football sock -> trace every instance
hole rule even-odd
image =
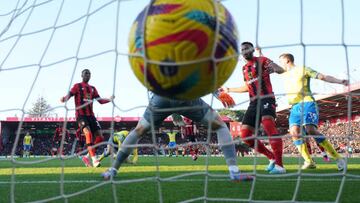
[[[92,145],[92,140],[93,136],[91,132],[88,130],[83,129],[84,135],[85,133],[85,138],[88,151],[90,155],[90,157],[94,157],[95,155],[95,149],[92,147],[93,143]]]
[[[233,141],[228,128],[224,126],[221,126],[220,128],[216,130],[218,141],[220,148],[222,151],[223,152],[226,163],[228,166],[235,165],[237,166],[237,161],[236,157],[235,146],[232,142]]]
[[[106,148],[99,158],[99,161],[101,161],[110,154],[106,152],[108,151],[107,150]]]
[[[306,144],[302,138],[297,139],[295,138],[293,142],[294,144],[297,148],[299,152],[306,162],[310,163],[313,162],[313,161],[308,151],[308,149],[306,145]]]
[[[266,118],[262,120],[262,124],[265,132],[269,137],[269,142],[273,151],[273,153],[275,157],[275,163],[280,166],[282,167],[283,165],[282,161],[283,147],[283,143],[281,138],[272,138],[272,136],[280,135],[279,134],[277,128],[276,130],[276,125],[273,119]]]
[[[320,145],[321,144],[316,142],[318,147],[319,148],[321,152],[325,152],[325,149]]]
[[[309,154],[311,155],[312,154],[312,150],[311,145],[309,140],[307,138],[306,143],[306,145],[308,149]]]
[[[241,136],[245,144],[246,143],[249,147],[253,148],[258,152],[266,156],[269,160],[271,159],[275,159],[275,157],[273,153],[265,147],[265,145],[259,140],[257,140],[257,147],[255,148],[255,143],[253,139],[249,140],[250,139],[244,140],[247,138],[251,137],[252,135],[252,131],[248,129],[241,129]]]
[[[336,151],[330,142],[326,139],[324,140],[320,143],[318,144],[323,147],[328,154],[333,158],[337,160],[342,158]]]

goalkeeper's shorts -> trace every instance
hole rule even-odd
[[[289,122],[289,127],[295,126],[299,126],[310,125],[318,126],[319,118],[318,108],[316,102],[303,102],[293,105],[290,111]]]
[[[154,94],[150,100],[149,104],[145,111],[143,117],[147,122],[152,123],[149,121],[153,120],[155,125],[156,126],[160,125],[163,121],[166,118],[173,113],[179,114],[184,116],[196,122],[201,122],[204,117],[208,111],[211,107],[201,99],[189,100],[190,101],[177,100],[171,99]],[[197,107],[193,109],[180,110],[175,109],[180,107]],[[170,111],[156,111],[156,109],[174,109],[176,110]]]

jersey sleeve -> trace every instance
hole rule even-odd
[[[261,62],[263,65],[262,64],[263,70],[264,72],[269,73],[269,74],[274,73],[274,69],[272,68],[272,64],[274,63],[273,61],[266,57],[261,57]]]
[[[319,74],[316,70],[312,69],[309,67],[304,67],[304,75],[305,75],[311,78],[317,79],[317,78]]]
[[[95,99],[100,98],[100,94],[99,96],[97,89],[95,87],[91,87],[93,88],[93,98]]]

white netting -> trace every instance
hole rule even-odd
[[[226,175],[213,174],[209,170],[209,162],[207,158],[205,168],[202,172],[191,172],[164,178],[160,176],[161,171],[157,152],[155,161],[156,173],[155,177],[147,177],[128,180],[116,180],[109,182],[95,180],[65,180],[65,161],[74,157],[50,157],[32,161],[23,161],[15,158],[15,154],[21,140],[23,120],[32,104],[39,95],[45,96],[53,107],[54,116],[68,117],[75,113],[72,99],[64,106],[59,105],[59,99],[78,79],[83,68],[91,69],[93,77],[90,83],[97,87],[101,95],[116,95],[117,99],[112,105],[100,106],[94,104],[95,114],[101,110],[101,116],[113,116],[135,112],[140,116],[146,104],[147,91],[139,85],[129,68],[127,54],[127,39],[130,27],[135,17],[149,2],[148,0],[105,0],[101,1],[93,0],[74,1],[70,0],[16,0],[0,1],[0,91],[4,97],[0,109],[0,113],[6,116],[15,114],[21,117],[11,153],[11,179],[0,183],[10,187],[10,202],[15,202],[17,195],[22,192],[15,189],[20,184],[59,184],[59,192],[57,196],[32,200],[40,202],[48,202],[59,199],[67,202],[72,198],[112,183],[112,196],[109,201],[118,202],[118,185],[132,183],[151,181],[157,182],[158,202],[164,202],[163,184],[168,182],[199,181],[190,177],[197,175],[205,175],[203,195],[185,200],[182,202],[210,201],[265,202],[279,202],[279,201],[255,198],[255,188],[259,182],[253,181],[248,198],[217,198],[209,194],[209,181],[223,181]],[[360,17],[356,10],[360,5],[356,0],[325,0],[314,2],[309,0],[299,1],[278,0],[268,1],[250,1],[228,0],[223,2],[233,15],[238,25],[241,40],[253,42],[261,47],[266,56],[276,60],[281,52],[293,52],[300,63],[329,68],[319,71],[349,79],[354,83],[360,78],[356,60],[360,50],[360,29],[357,21]],[[58,181],[37,180],[28,182],[15,179],[18,166],[34,165],[61,158],[60,177]],[[358,179],[359,175],[346,173],[304,173],[300,170],[280,176],[286,181],[286,177],[295,182],[296,186],[291,199],[281,200],[287,202],[298,202],[300,184],[307,179],[303,177],[341,177],[336,197],[330,202],[339,202],[347,179]],[[339,92],[343,90],[335,86],[324,85],[316,82],[314,92],[320,95],[330,95],[335,90]],[[273,85],[281,105],[285,106],[281,78],[275,76]],[[65,192],[66,183],[92,183],[93,185],[85,189],[74,192]],[[239,86],[241,79],[241,62],[239,66],[228,82],[227,86]],[[358,99],[358,93],[347,93],[347,117],[352,118],[352,98]],[[250,170],[258,178],[279,177],[279,175],[270,175],[257,172],[257,155]],[[248,103],[247,96],[235,96],[239,108]],[[158,148],[155,143],[136,145],[140,148],[145,147]],[[197,143],[210,147],[210,139]],[[156,143],[155,133],[152,132],[152,142]],[[349,132],[346,136],[358,142]],[[204,98],[212,104],[213,99],[209,97]],[[63,134],[61,145],[63,147],[65,138]],[[130,104],[126,100],[131,100]]]

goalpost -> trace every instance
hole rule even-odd
[[[19,0],[0,2],[0,91],[3,97],[0,107],[0,119],[15,114],[24,120],[33,101],[40,95],[45,95],[52,107],[50,111],[61,117],[73,117],[75,110],[72,99],[63,106],[60,102],[60,97],[67,93],[74,83],[79,82],[81,69],[90,68],[93,75],[90,83],[96,86],[101,95],[116,95],[116,100],[112,105],[102,106],[94,103],[94,112],[104,116],[113,116],[131,114],[141,115],[148,100],[148,93],[136,79],[132,72],[128,61],[127,46],[128,32],[137,14],[151,1],[147,0],[81,0],[77,1],[67,0]],[[270,1],[222,0],[223,4],[229,9],[237,23],[240,35],[240,41],[253,41],[255,46],[260,46],[265,55],[276,62],[280,53],[293,52],[298,64],[313,64],[315,69],[333,67],[319,71],[349,79],[351,83],[359,82],[360,75],[357,69],[357,58],[360,52],[360,29],[357,21],[360,17],[355,8],[360,5],[356,0],[320,0],[316,2],[308,0],[276,0]],[[209,168],[209,152],[206,158],[204,170],[200,172],[186,172],[166,178],[160,176],[161,171],[157,152],[154,165],[156,172],[154,177],[144,177],[128,180],[121,179],[109,182],[92,180],[76,180],[72,183],[94,183],[86,189],[70,192],[66,191],[66,161],[74,157],[52,157],[29,161],[15,158],[16,150],[22,146],[21,134],[23,134],[23,121],[18,126],[11,153],[11,166],[9,171],[9,180],[0,181],[0,188],[9,188],[9,202],[16,202],[19,182],[17,175],[18,167],[50,162],[54,159],[60,159],[61,163],[58,181],[34,180],[40,183],[54,183],[59,185],[59,193],[55,196],[29,200],[36,202],[48,202],[58,200],[68,202],[73,197],[88,193],[111,183],[112,195],[109,201],[119,202],[117,185],[150,181],[156,182],[159,203],[164,201],[163,183],[174,181],[194,181],[190,178],[195,175],[204,175],[203,195],[180,201],[185,202],[211,201],[224,202],[279,202],[279,200],[260,199],[256,197],[256,189],[263,178],[294,178],[295,185],[292,197],[281,202],[309,202],[299,200],[301,182],[308,177],[340,177],[336,195],[330,202],[340,202],[346,182],[350,179],[358,180],[360,175],[349,171],[322,173],[305,173],[300,170],[300,160],[297,168],[283,175],[269,175],[258,171],[259,155],[255,154],[252,168],[245,173],[255,174],[256,178],[250,185],[250,192],[247,198],[215,197],[209,194],[209,181],[226,181],[223,175],[211,172]],[[348,90],[335,85],[325,85],[319,81],[312,84],[317,95],[327,95]],[[286,102],[282,80],[278,75],[272,79],[279,106],[286,107]],[[240,86],[243,82],[241,66],[245,63],[241,59],[236,69],[225,86]],[[359,98],[358,94],[349,92],[345,95],[348,100],[345,116],[351,124],[353,100]],[[248,102],[248,95],[243,96],[234,96],[238,109],[245,109]],[[213,97],[207,96],[203,98],[216,109],[221,108],[219,102],[213,102]],[[151,132],[153,143],[136,146],[157,148],[155,132]],[[352,136],[350,124],[347,137],[359,142],[358,138]],[[207,147],[211,145],[210,140],[200,143]],[[0,172],[2,164],[9,160],[0,160]],[[61,146],[63,147],[65,138],[63,134]],[[291,139],[286,134],[283,139]],[[324,202],[316,199],[311,202]]]

